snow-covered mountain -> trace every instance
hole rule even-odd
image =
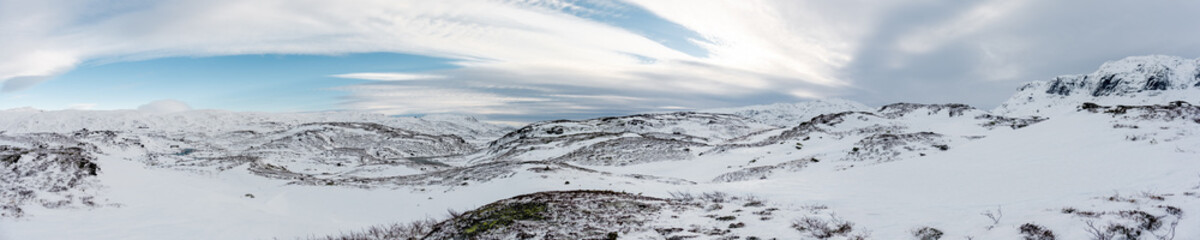
[[[1028,84],[997,110],[986,111],[962,104],[895,103],[871,108],[845,99],[672,113],[654,113],[581,120],[545,121],[514,129],[487,124],[465,116],[393,117],[361,113],[315,113],[283,114],[194,111],[183,112],[6,110],[0,113],[0,239],[248,239],[326,236],[344,239],[838,239],[1200,239],[1200,174],[1200,111],[1196,60],[1147,55],[1107,63],[1096,72]]]
[[[1107,105],[1142,105],[1163,104],[1174,101],[1200,102],[1200,59],[1188,59],[1172,56],[1153,55],[1129,57],[1105,63],[1096,71],[1090,74],[1068,75],[1059,76],[1049,81],[1031,82],[1019,88],[1019,92],[994,110],[995,114],[1028,116],[1054,114],[1051,112],[1071,111],[1080,104],[1090,102]]]

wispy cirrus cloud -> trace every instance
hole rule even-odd
[[[341,87],[340,90],[350,91],[357,94],[344,104],[354,109],[367,110],[391,114],[461,113],[466,112],[483,115],[504,114],[517,115],[534,114],[531,108],[509,108],[513,105],[550,102],[548,98],[511,96],[467,89],[424,86],[413,86],[382,84],[366,84]]]
[[[445,78],[445,76],[429,74],[396,73],[369,73],[352,73],[332,75],[332,77],[350,79],[370,80],[379,81],[399,81],[422,80],[440,79]]]

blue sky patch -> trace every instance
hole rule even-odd
[[[346,93],[329,89],[368,81],[331,77],[330,75],[360,72],[405,72],[412,73],[457,68],[452,59],[393,53],[367,53],[330,56],[324,55],[243,55],[193,58],[182,57],[104,64],[84,64],[74,70],[26,90],[0,96],[0,108],[31,107],[45,109],[58,109],[93,104],[96,109],[130,109],[155,100],[172,99],[183,101],[198,109],[212,108],[239,111],[312,111],[337,109],[338,98]]]

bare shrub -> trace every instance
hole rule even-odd
[[[935,240],[939,239],[943,236],[943,232],[935,228],[929,227],[922,227],[912,230],[913,236],[921,240]]]
[[[1123,218],[1132,219],[1138,223],[1137,227],[1143,230],[1151,231],[1159,229],[1162,225],[1162,222],[1159,217],[1153,215],[1143,211],[1133,210],[1120,211],[1119,213]]]
[[[1075,215],[1092,218],[1100,218],[1104,216],[1114,216],[1126,221],[1110,222],[1106,225],[1102,226],[1097,225],[1094,221],[1090,220],[1086,222],[1087,226],[1086,231],[1091,235],[1091,239],[1100,240],[1125,239],[1140,239],[1148,235],[1153,235],[1153,239],[1166,240],[1174,239],[1175,233],[1179,220],[1182,216],[1182,210],[1177,207],[1164,205],[1157,205],[1155,207],[1163,210],[1167,214],[1159,216],[1140,210],[1130,210],[1103,212],[1071,211]]]
[[[309,238],[315,240],[373,240],[396,239],[409,240],[420,239],[431,231],[437,221],[431,219],[427,219],[404,224],[400,223],[383,226],[372,226],[360,232],[356,232],[345,234],[338,236],[330,236]]]
[[[699,197],[700,199],[715,203],[724,203],[729,197],[729,195],[723,192],[710,192],[708,193],[702,193]]]
[[[1056,238],[1052,231],[1042,226],[1030,223],[1026,223],[1019,227],[1019,229],[1025,240],[1055,240]]]
[[[1155,193],[1151,191],[1144,191],[1140,193],[1142,197],[1154,200],[1160,201],[1164,201],[1167,195]]]
[[[764,202],[756,197],[751,196],[746,199],[747,203],[743,204],[743,207],[760,207],[765,206]]]
[[[1139,239],[1142,234],[1141,230],[1134,228],[1116,224],[1113,224],[1108,226],[1106,230],[1111,234],[1121,237],[1121,239]]]
[[[1162,234],[1158,234],[1154,232],[1150,232],[1158,239],[1163,240],[1173,240],[1175,237],[1176,233],[1176,229],[1178,225],[1179,221],[1175,221],[1170,225],[1166,232]]]
[[[1120,202],[1137,203],[1137,200],[1133,199],[1134,198],[1129,198],[1122,196],[1121,196],[1119,192],[1114,192],[1114,195],[1105,198],[1105,200],[1113,202]]]
[[[696,194],[684,192],[669,192],[669,194],[673,200],[677,200],[685,202],[693,202],[698,201],[708,203],[725,203],[732,200],[736,200],[741,199],[736,196],[732,196],[726,193],[722,192],[707,192]]]
[[[837,236],[846,236],[853,231],[853,223],[841,219],[832,215],[829,220],[811,217],[807,217],[794,221],[792,227],[796,230],[803,233],[808,233],[813,237],[819,239],[828,239]]]
[[[1091,240],[1112,240],[1116,233],[1111,232],[1106,229],[1102,229],[1101,227],[1097,227],[1093,221],[1087,221],[1086,223],[1089,228],[1085,230],[1092,236]]]
[[[1156,206],[1156,207],[1164,209],[1165,212],[1169,214],[1178,217],[1182,217],[1183,213],[1181,209],[1177,207],[1168,205],[1160,205]]]
[[[992,222],[992,224],[986,227],[989,230],[993,229],[998,224],[1001,219],[1003,215],[1002,210],[998,205],[997,207],[994,211],[990,210],[986,211],[980,214],[982,215],[989,218]]]
[[[738,223],[733,223],[729,224],[728,228],[732,228],[730,229],[736,228],[740,228],[745,227],[746,224],[743,222],[736,222]]]

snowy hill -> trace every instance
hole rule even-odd
[[[89,111],[72,110],[48,111],[25,108],[0,110],[0,131],[11,133],[56,132],[68,132],[83,129],[138,132],[143,131],[212,133],[219,133],[239,131],[267,132],[285,130],[300,124],[319,122],[366,122],[430,134],[444,134],[460,136],[472,142],[487,142],[512,129],[482,122],[468,116],[452,115],[431,115],[419,118],[405,117],[393,117],[380,114],[360,112],[265,113],[251,112],[235,112],[215,110],[199,110],[169,113],[137,110]]]
[[[537,160],[554,159],[558,161],[583,162],[592,165],[622,165],[647,161],[678,160],[688,158],[693,150],[729,142],[748,135],[776,129],[735,115],[706,113],[682,112],[678,113],[646,114],[575,121],[562,120],[535,123],[512,132],[490,143],[487,152],[477,159],[496,160],[518,159],[523,160]],[[599,159],[597,154],[601,154],[609,159]]]
[[[779,127],[790,127],[802,122],[804,122],[818,115],[848,111],[871,111],[870,107],[857,102],[841,99],[824,99],[812,101],[795,103],[779,103],[764,105],[747,106],[734,108],[727,108],[702,110],[699,112],[720,113],[733,114],[766,124]]]
[[[133,111],[43,111],[19,109],[0,113],[0,239],[255,239],[327,236],[331,239],[526,239],[1200,239],[1200,166],[1200,90],[1196,60],[1147,55],[1107,63],[1093,74],[1067,76],[1026,85],[1002,106],[990,112],[961,104],[894,103],[874,108],[843,100],[764,105],[694,112],[641,114],[582,120],[543,121],[514,130],[486,124],[465,116],[393,117],[360,113],[312,113],[282,114],[199,111],[156,113]]]

